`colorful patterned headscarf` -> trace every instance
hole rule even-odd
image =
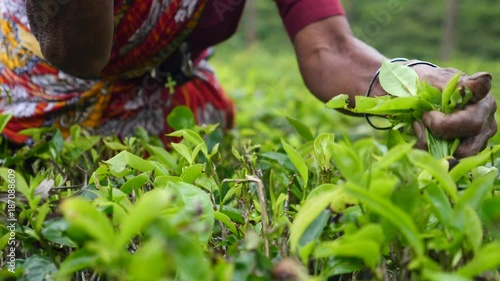
[[[178,87],[171,93],[163,85],[165,81],[152,75],[152,70],[168,58],[186,39],[196,25],[208,0],[114,0],[115,26],[111,58],[103,73],[103,78],[98,80],[85,80],[74,77],[57,69],[44,60],[37,41],[30,31],[24,0],[1,0],[0,5],[0,98],[0,113],[14,115],[3,133],[10,140],[19,143],[30,141],[27,137],[18,133],[23,129],[56,125],[66,134],[70,125],[79,124],[88,128],[95,128],[97,133],[116,134],[124,136],[130,135],[137,125],[143,126],[152,134],[158,135],[168,144],[164,134],[172,130],[165,124],[165,117],[175,105],[185,105],[191,107],[199,123],[216,121],[231,125],[232,119],[232,103],[222,92],[213,74],[202,59],[196,66],[196,78]],[[216,113],[207,117],[207,110]],[[151,80],[156,82],[154,88]]]

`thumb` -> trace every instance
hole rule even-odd
[[[470,89],[473,95],[469,103],[474,104],[481,100],[490,92],[491,88],[491,84],[492,76],[488,73],[484,72],[480,72],[465,78],[460,82],[460,85],[469,89]]]

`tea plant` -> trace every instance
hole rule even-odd
[[[413,148],[413,144],[398,130],[389,131],[386,139],[350,137],[329,133],[316,134],[299,119],[288,117],[287,133],[268,131],[272,135],[262,144],[251,140],[250,128],[229,132],[223,137],[217,126],[194,127],[192,113],[180,107],[167,121],[180,126],[171,135],[180,139],[170,150],[163,149],[159,140],[138,129],[136,136],[122,141],[112,137],[93,136],[75,125],[66,138],[56,129],[27,130],[35,142],[33,146],[11,150],[3,139],[0,143],[1,211],[0,245],[3,250],[0,279],[5,280],[373,280],[500,280],[500,190],[498,176],[498,146],[491,146],[476,156],[463,159],[451,169],[447,160]],[[15,182],[15,228],[10,228],[9,185]],[[10,267],[10,248],[14,249],[14,267]],[[7,123],[8,116],[1,116],[0,129]],[[9,244],[11,235],[15,236],[14,245]]]

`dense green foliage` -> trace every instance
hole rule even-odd
[[[200,128],[190,126],[192,117],[181,109],[178,115],[188,127],[175,133],[183,140],[166,152],[155,139],[139,130],[136,137],[122,141],[89,135],[76,126],[66,140],[56,130],[31,131],[37,140],[35,147],[11,151],[1,140],[0,245],[2,249],[0,280],[168,280],[373,280],[500,280],[500,196],[498,136],[491,140],[492,146],[478,156],[463,160],[450,171],[446,161],[438,160],[402,141],[397,130],[389,134],[374,131],[360,118],[348,117],[331,110],[308,93],[301,80],[290,45],[271,1],[258,1],[260,42],[248,50],[240,51],[244,43],[241,34],[217,50],[214,60],[221,82],[235,100],[238,109],[237,127],[224,135],[214,126]],[[407,7],[370,41],[386,55],[435,59],[439,48],[440,24],[444,7],[441,2],[414,1],[401,2]],[[468,35],[460,37],[457,52],[476,57],[499,58],[494,40],[499,28],[494,18],[496,0],[478,2],[461,0],[460,31]],[[488,71],[493,74],[494,91],[500,88],[500,63],[467,58],[446,63],[466,72]],[[374,18],[372,12],[383,8],[387,1],[354,1],[356,11],[350,13],[355,31]],[[12,229],[8,220],[10,206],[8,189],[12,184],[17,190],[13,215],[17,220]],[[10,248],[15,248],[15,275],[8,272]],[[10,245],[10,233],[15,233],[15,245]]]
[[[170,151],[160,148],[158,141],[139,131],[136,137],[121,142],[115,139],[90,136],[75,126],[69,139],[64,140],[57,131],[49,130],[39,135],[36,147],[9,152],[2,141],[0,149],[4,167],[0,169],[3,191],[7,191],[10,179],[7,167],[15,170],[16,200],[16,273],[19,280],[69,279],[86,280],[151,280],[286,280],[286,276],[296,276],[296,280],[468,280],[480,275],[483,280],[497,280],[500,257],[498,155],[499,146],[493,146],[478,156],[465,160],[449,172],[447,162],[436,160],[425,152],[411,149],[411,144],[402,143],[397,132],[377,133],[367,127],[363,119],[344,116],[328,109],[307,92],[302,84],[291,51],[277,55],[258,48],[235,54],[221,50],[214,60],[222,81],[238,105],[238,127],[223,136],[215,127],[193,128],[190,115],[180,109],[178,116],[190,127],[174,133],[184,139]],[[1,278],[6,278],[9,230],[4,220],[0,238],[4,251]],[[472,72],[481,67],[494,70],[491,66],[466,62],[456,64]],[[3,212],[8,212],[8,204],[1,203]],[[4,201],[8,193],[1,193]],[[30,131],[35,136],[42,132]]]

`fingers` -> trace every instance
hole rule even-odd
[[[476,103],[484,98],[490,92],[491,88],[491,83],[492,77],[489,73],[481,72],[464,78],[460,81],[459,85],[470,89],[473,94],[473,96],[470,103]]]
[[[422,123],[438,138],[448,139],[465,138],[475,136],[481,133],[486,125],[488,118],[494,115],[496,108],[496,103],[491,93],[477,103],[466,106],[463,110],[460,110],[451,114],[447,114],[437,111],[426,112],[423,115]]]
[[[478,153],[486,148],[489,137],[490,138],[496,134],[498,128],[495,120],[493,117],[489,119],[488,125],[482,133],[476,136],[468,138],[461,140],[461,142],[455,153],[455,157],[462,158],[478,154]]]
[[[480,72],[468,77],[464,72],[459,82],[459,86],[465,87],[471,90],[473,97],[469,103],[476,103],[485,97],[490,92],[492,76],[486,72]],[[424,65],[418,65],[413,67],[415,71],[419,74],[421,80],[425,80],[433,86],[442,91],[446,86],[453,76],[457,74],[459,70],[452,68],[434,68]]]
[[[427,147],[426,127],[421,122],[417,121],[416,120],[413,124],[413,130],[417,138],[417,142],[414,147],[419,149],[426,150],[427,150],[428,146]]]

